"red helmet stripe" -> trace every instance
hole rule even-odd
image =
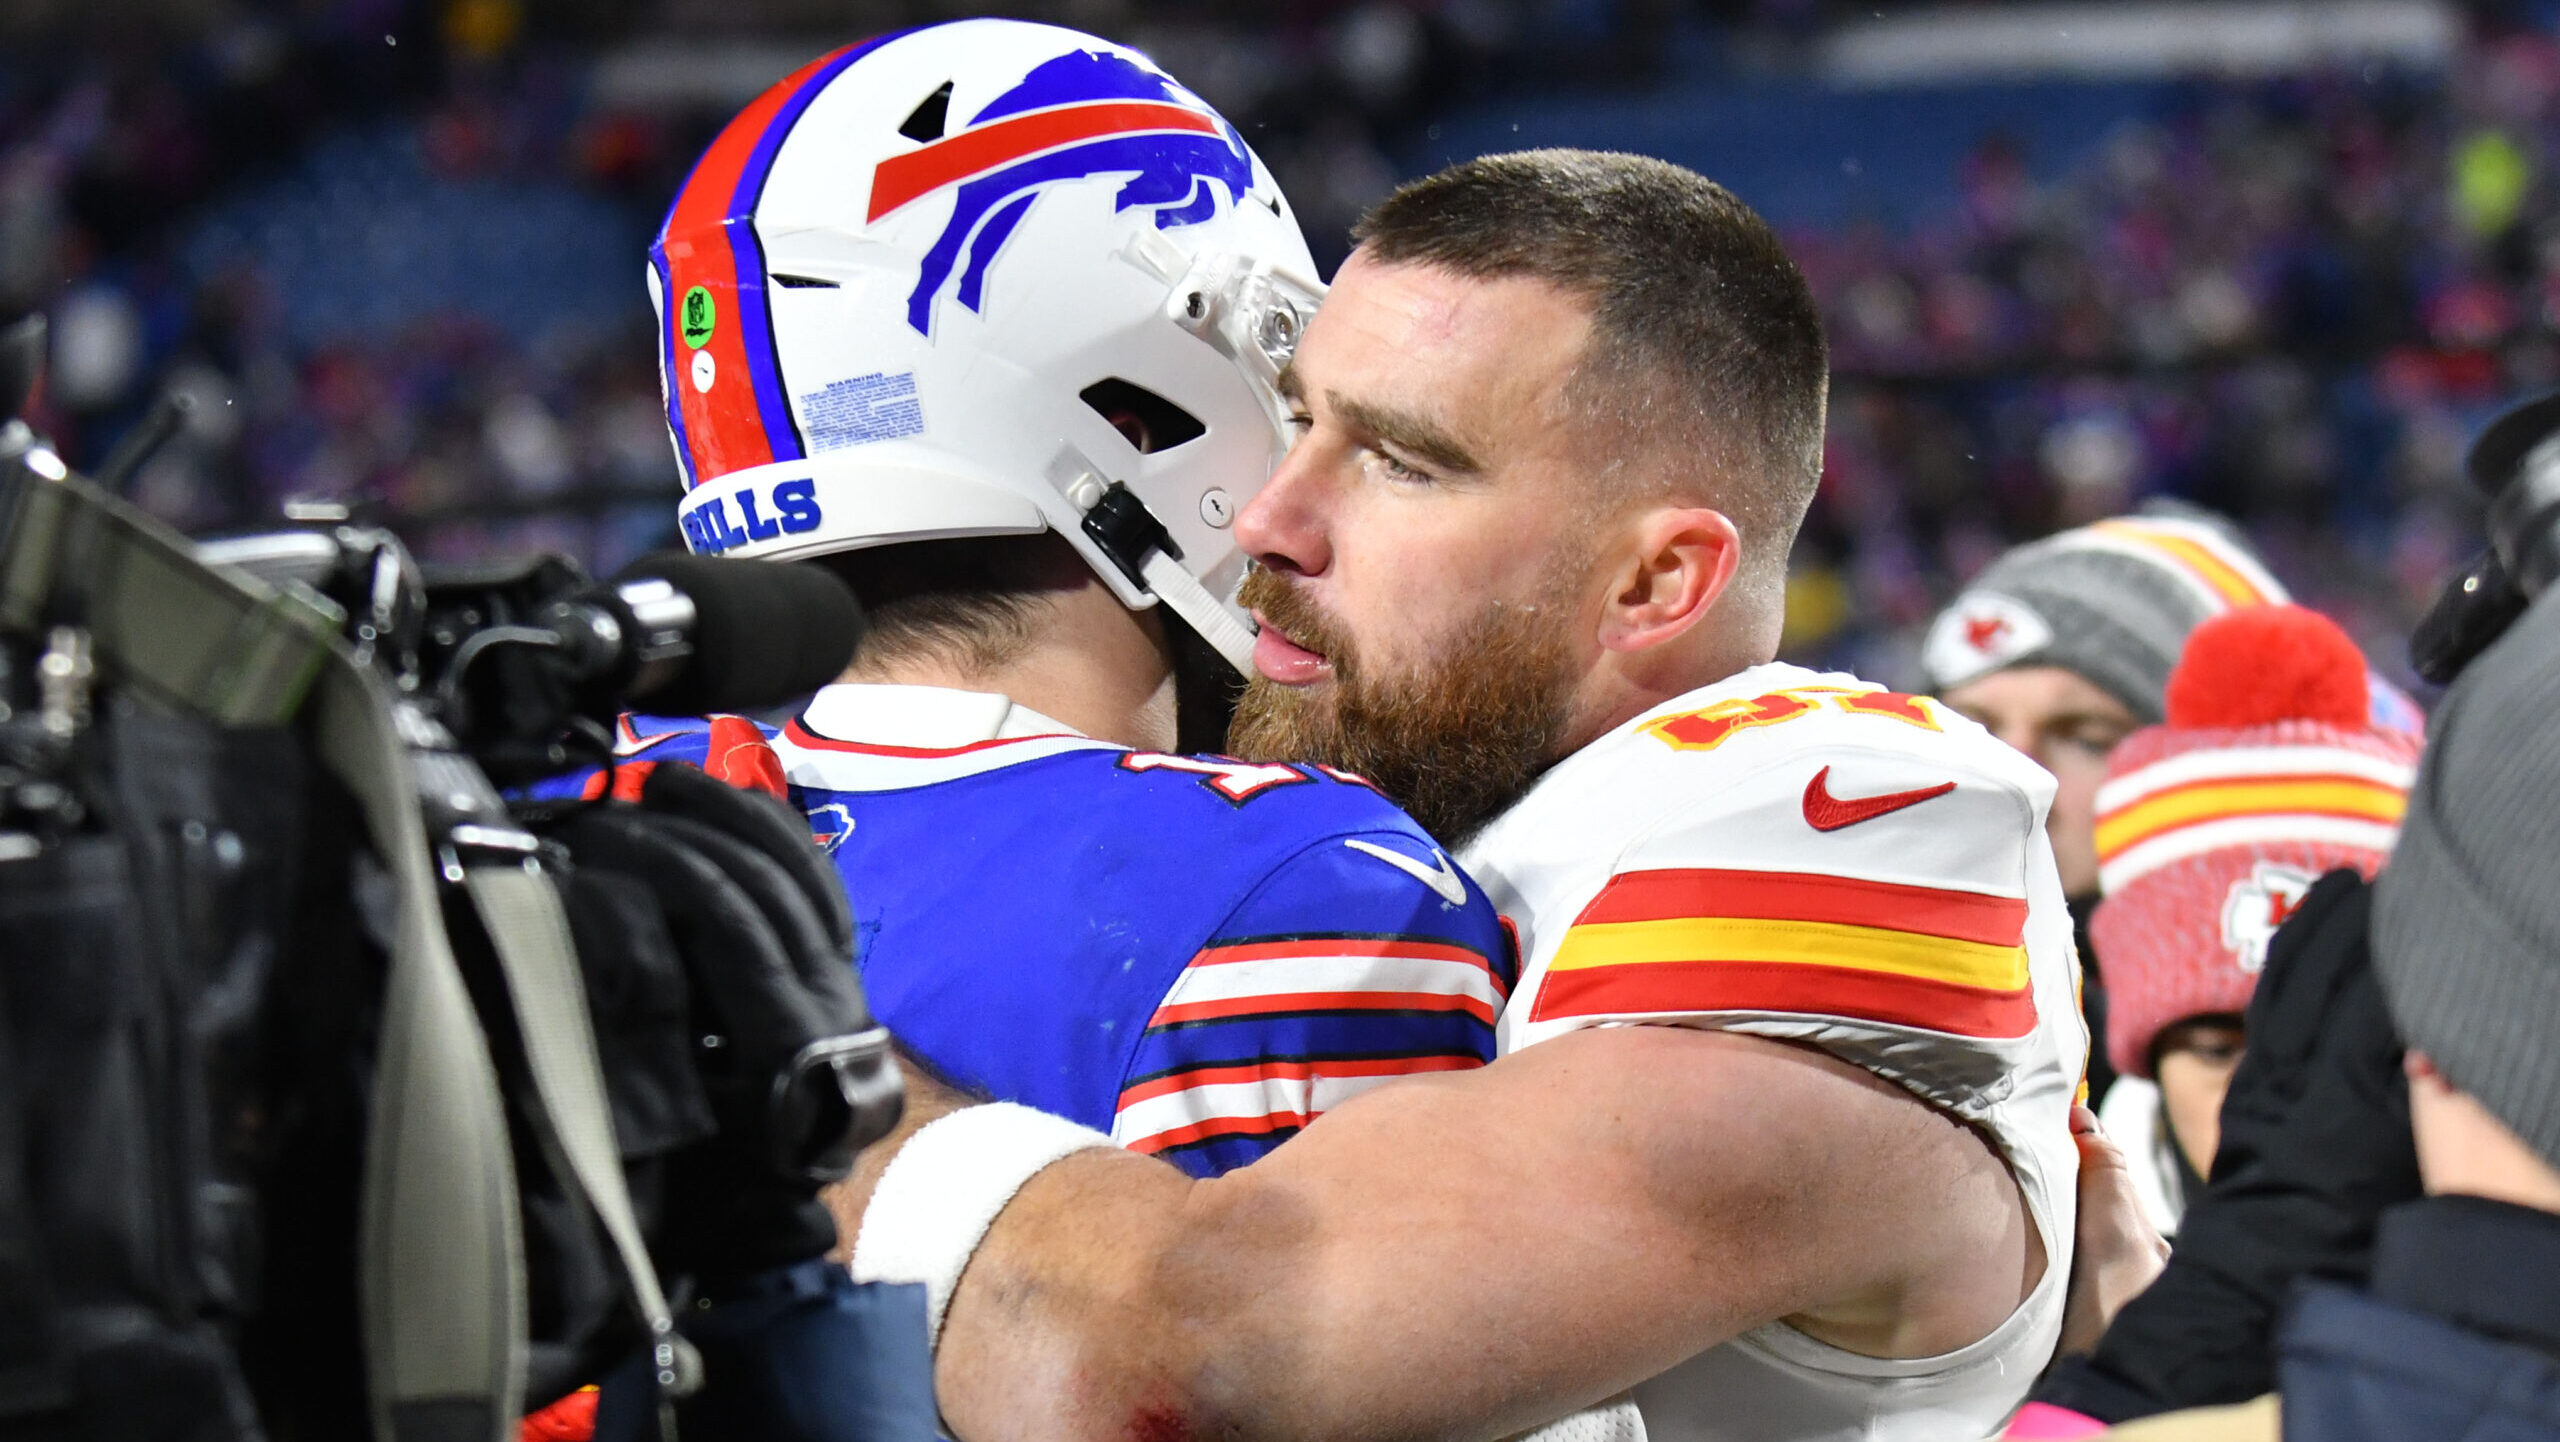
[[[1062,107],[1012,117],[960,132],[880,163],[875,170],[867,219],[872,222],[927,193],[1051,149],[1114,135],[1169,130],[1221,135],[1215,118],[1176,104],[1160,102],[1112,101]]]
[[[764,261],[753,223],[754,210],[781,144],[816,94],[846,66],[894,36],[882,36],[823,55],[763,92],[726,126],[695,166],[669,213],[652,254],[663,281],[662,347],[671,424],[686,453],[689,486],[742,469],[806,454],[781,377],[773,339]],[[714,383],[705,391],[692,380],[697,350],[682,338],[685,297],[697,285],[710,294],[715,324],[698,352],[708,355]]]
[[[684,487],[689,491],[696,483],[694,454],[684,419],[683,397],[679,387],[689,382],[676,367],[675,320],[676,295],[672,288],[662,240],[650,246],[649,261],[657,281],[660,315],[660,369],[663,400]]]

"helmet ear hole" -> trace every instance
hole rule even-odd
[[[1175,448],[1205,434],[1206,426],[1196,417],[1164,396],[1117,377],[1097,382],[1080,392],[1080,398],[1124,435],[1141,454],[1155,454]]]
[[[946,80],[940,87],[922,101],[898,128],[898,133],[917,142],[931,142],[943,138],[946,129],[948,105],[953,91],[953,82]]]

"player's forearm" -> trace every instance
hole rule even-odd
[[[1840,1299],[1911,1293],[1926,1311],[1944,1311],[1941,1288],[1916,1285],[1912,1239],[1954,1234],[1967,1276],[1999,1251],[1996,1226],[1968,1225],[1970,1173],[1987,1168],[1999,1185],[1991,1220],[2018,1209],[2013,1185],[1979,1142],[1895,1092],[1796,1049],[1749,1039],[1641,1028],[1560,1038],[1476,1072],[1399,1081],[1347,1102],[1266,1159],[1211,1182],[1192,1182],[1162,1163],[1118,1151],[1079,1152],[1046,1168],[1015,1192],[952,1289],[936,1374],[942,1406],[964,1441],[1506,1436],[1604,1398],[1753,1326]],[[1995,1327],[2022,1292],[1992,1278],[1989,1303],[1921,1348],[1946,1351]],[[1873,1203],[1897,1182],[1914,1195],[1895,1209]]]
[[[1251,1170],[1203,1183],[1134,1157],[1095,1152],[1061,1161],[1025,1187],[972,1259],[947,1314],[936,1372],[942,1408],[962,1442],[1066,1439],[1095,1442],[1302,1442],[1349,1437],[1461,1437],[1505,1434],[1511,1387],[1471,1388],[1463,1376],[1429,1371],[1431,1344],[1450,1340],[1478,1350],[1463,1328],[1423,1344],[1410,1335],[1428,1304],[1386,1286],[1344,1285],[1338,1222],[1294,1188],[1258,1185]],[[1534,1424],[1561,1405],[1518,1420]],[[1416,1386],[1417,1369],[1437,1384]]]
[[[1125,1154],[1087,1153],[1057,1163],[1025,1185],[988,1233],[952,1296],[937,1372],[943,1409],[966,1442],[1016,1438],[1267,1439],[1506,1436],[1618,1391],[1725,1333],[1699,1327],[1697,1288],[1663,1282],[1680,1268],[1627,1226],[1632,1207],[1555,1194],[1513,1168],[1519,1159],[1553,1181],[1556,1135],[1533,1125],[1497,1139],[1466,1125],[1482,1083],[1473,1076],[1400,1082],[1348,1103],[1262,1162],[1207,1183]],[[1608,1297],[1606,1325],[1586,1313],[1598,1297]]]
[[[940,1331],[935,1367],[940,1404],[962,1438],[1161,1438],[1166,1440],[1238,1435],[1205,1420],[1222,1413],[1204,1379],[1220,1350],[1215,1330],[1186,1326],[1182,1319],[1212,1306],[1227,1268],[1185,1266],[1183,1257],[1202,1255],[1185,1233],[1199,1230],[1198,1211],[1185,1205],[1200,1185],[1161,1161],[1111,1148],[1066,1156],[1033,1175],[994,1221],[959,1275]],[[884,1178],[918,1131],[973,1104],[971,1099],[911,1066],[906,1111],[895,1131],[864,1151],[851,1175],[826,1195],[849,1254]]]
[[[1200,1185],[1164,1164],[1130,1154],[1096,1151],[1065,1158],[1027,1183],[972,1256],[946,1313],[936,1364],[937,1389],[946,1418],[963,1442],[1162,1439],[1173,1442],[1238,1435],[1222,1421],[1205,1377],[1217,1342],[1186,1322],[1215,1283],[1182,1259],[1186,1194]]]

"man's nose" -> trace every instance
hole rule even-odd
[[[1311,575],[1321,573],[1331,562],[1325,502],[1328,491],[1316,461],[1317,445],[1303,439],[1286,454],[1268,482],[1240,512],[1234,525],[1237,544],[1265,568]]]

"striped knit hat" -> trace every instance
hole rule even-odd
[[[2117,747],[2097,796],[2096,840],[2104,898],[2090,923],[2091,947],[2104,959],[2109,1057],[2121,1073],[2150,1076],[2154,1041],[2166,1027],[2190,1017],[2244,1012],[2274,932],[2320,874],[2344,866],[2373,875],[2391,850],[2421,744],[2410,732],[2370,724],[2366,663],[2356,646],[2332,621],[2298,606],[2238,609],[2197,626],[2165,688],[2167,724],[2139,730]]]
[[[2136,515],[2097,522],[2014,549],[1989,566],[1933,623],[1921,656],[1931,690],[1941,692],[2010,666],[2043,665],[2069,670],[2114,696],[2144,723],[2162,718],[2162,690],[2189,632],[2199,623],[2234,607],[2286,602],[2290,597],[2226,523],[2204,511],[2164,506]]]

